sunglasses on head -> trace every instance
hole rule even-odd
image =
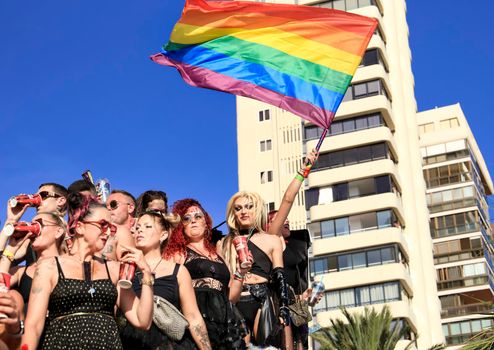
[[[198,212],[194,212],[184,215],[182,219],[183,224],[186,225],[190,224],[193,220],[198,221],[204,219],[204,213],[197,211]]]
[[[106,220],[102,219],[98,221],[88,221],[90,220],[80,221],[83,223],[96,226],[101,230],[101,233],[106,233],[109,228],[110,232],[111,237],[112,236],[116,235],[117,227]]]
[[[107,205],[107,209],[112,210],[116,210],[119,206],[123,204],[127,205],[131,205],[131,203],[121,202],[120,202],[116,200],[111,200]]]
[[[54,192],[48,191],[42,191],[38,193],[42,199],[43,200],[47,199],[48,198],[58,198],[62,196]]]

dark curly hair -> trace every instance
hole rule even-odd
[[[212,233],[211,234],[212,224],[212,220],[209,214],[204,209],[197,199],[187,198],[176,201],[172,206],[172,213],[176,214],[183,218],[189,208],[193,206],[197,207],[205,214],[206,230],[204,240],[204,247],[210,254],[216,254],[216,248],[211,241]],[[186,235],[185,235],[183,222],[180,222],[174,230],[169,240],[164,254],[166,258],[171,258],[178,254],[186,257],[186,247],[189,241]]]

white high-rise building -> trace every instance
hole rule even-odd
[[[471,292],[476,298],[493,297],[488,271],[492,272],[485,256],[471,262],[453,262],[453,255],[461,256],[465,251],[440,245],[444,241],[460,241],[460,248],[478,252],[485,248],[490,232],[485,225],[488,221],[488,210],[473,209],[486,232],[479,248],[479,241],[470,237],[483,237],[480,229],[469,236],[470,248],[464,248],[462,238],[438,237],[430,230],[436,217],[451,215],[449,211],[430,212],[432,192],[443,191],[442,187],[429,188],[422,174],[432,167],[443,167],[443,163],[428,164],[428,149],[434,149],[435,140],[443,144],[463,139],[480,168],[477,172],[484,197],[493,193],[489,174],[464,117],[457,106],[445,108],[454,110],[449,119],[458,115],[460,135],[445,139],[424,134],[429,116],[439,125],[443,124],[436,111],[417,113],[406,17],[406,4],[404,0],[358,0],[306,1],[274,1],[294,3],[345,10],[379,19],[379,26],[352,81],[321,150],[321,155],[298,197],[289,218],[293,228],[309,228],[313,239],[311,263],[311,275],[317,279],[323,276],[326,287],[325,297],[317,307],[319,324],[328,325],[330,318],[340,316],[340,305],[357,311],[368,305],[378,308],[388,304],[396,320],[408,323],[413,331],[411,337],[418,335],[416,348],[421,350],[446,341],[453,345],[478,329],[478,323],[469,323],[470,334],[460,321],[471,317],[458,317],[462,313],[474,312],[483,308],[465,307],[468,302],[457,292],[468,288],[448,285],[454,278],[442,278],[443,274],[453,273],[452,266],[461,266],[463,284],[474,283],[478,292]],[[239,175],[239,189],[260,192],[270,209],[277,208],[287,186],[301,165],[303,154],[317,144],[321,129],[287,112],[255,100],[237,97],[237,112]],[[471,188],[471,181],[460,186]],[[480,321],[480,327],[486,326],[488,321]]]

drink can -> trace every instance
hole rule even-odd
[[[319,296],[323,293],[324,293],[325,287],[322,281],[314,281],[312,287],[312,293],[309,300],[309,304],[312,308],[316,304]]]
[[[41,196],[38,194],[19,194],[21,195],[14,196],[9,199],[9,204],[11,208],[13,208],[19,205],[23,205],[27,204],[30,206],[37,207],[41,204],[42,200]]]
[[[5,293],[9,291],[10,287],[10,278],[11,278],[10,274],[6,273],[0,273],[0,292],[4,292]],[[9,317],[5,314],[4,313],[0,313],[0,319],[4,319]]]
[[[248,243],[247,237],[243,236],[237,236],[233,239],[233,243],[237,253],[239,260],[241,268],[249,268],[252,264],[252,263],[249,256],[249,251],[247,243]]]
[[[136,266],[135,263],[122,262],[120,265],[119,277],[118,284],[121,288],[126,289],[130,289],[132,286],[132,281],[134,277],[135,273]]]
[[[81,174],[82,178],[88,182],[92,184],[94,184],[94,182],[92,174],[90,170],[87,170]]]
[[[33,238],[39,235],[41,231],[41,225],[37,222],[29,223],[21,221],[13,224],[11,223],[5,225],[3,231],[6,236],[11,236],[15,238],[21,238],[31,232],[33,234],[32,237]]]
[[[111,188],[110,183],[108,179],[101,179],[97,181],[96,185],[97,195],[101,202],[105,204],[111,192]]]

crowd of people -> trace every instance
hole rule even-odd
[[[219,240],[214,237],[212,217],[198,200],[189,198],[178,200],[169,209],[167,193],[156,190],[145,191],[137,199],[125,190],[113,190],[104,203],[92,183],[84,179],[76,181],[66,188],[57,183],[44,183],[38,189],[39,204],[8,204],[5,225],[0,236],[0,284],[10,288],[0,290],[0,349],[183,349],[233,349],[262,348],[303,349],[307,347],[307,324],[293,324],[290,309],[297,300],[307,299],[311,292],[307,282],[307,253],[310,241],[306,230],[290,231],[287,217],[307,172],[301,169],[286,190],[278,210],[266,214],[265,201],[255,192],[238,192],[232,196],[226,207],[227,234]],[[36,214],[28,225],[39,227],[39,231],[17,228],[29,206],[36,206]],[[248,248],[247,262],[237,254],[235,241],[239,237],[244,238]],[[121,284],[122,272],[131,265],[136,268],[128,287]],[[313,164],[317,158],[317,152],[311,151],[306,161]],[[172,320],[165,330],[162,321],[163,317]],[[179,328],[180,320],[187,325],[181,332],[173,328]]]

